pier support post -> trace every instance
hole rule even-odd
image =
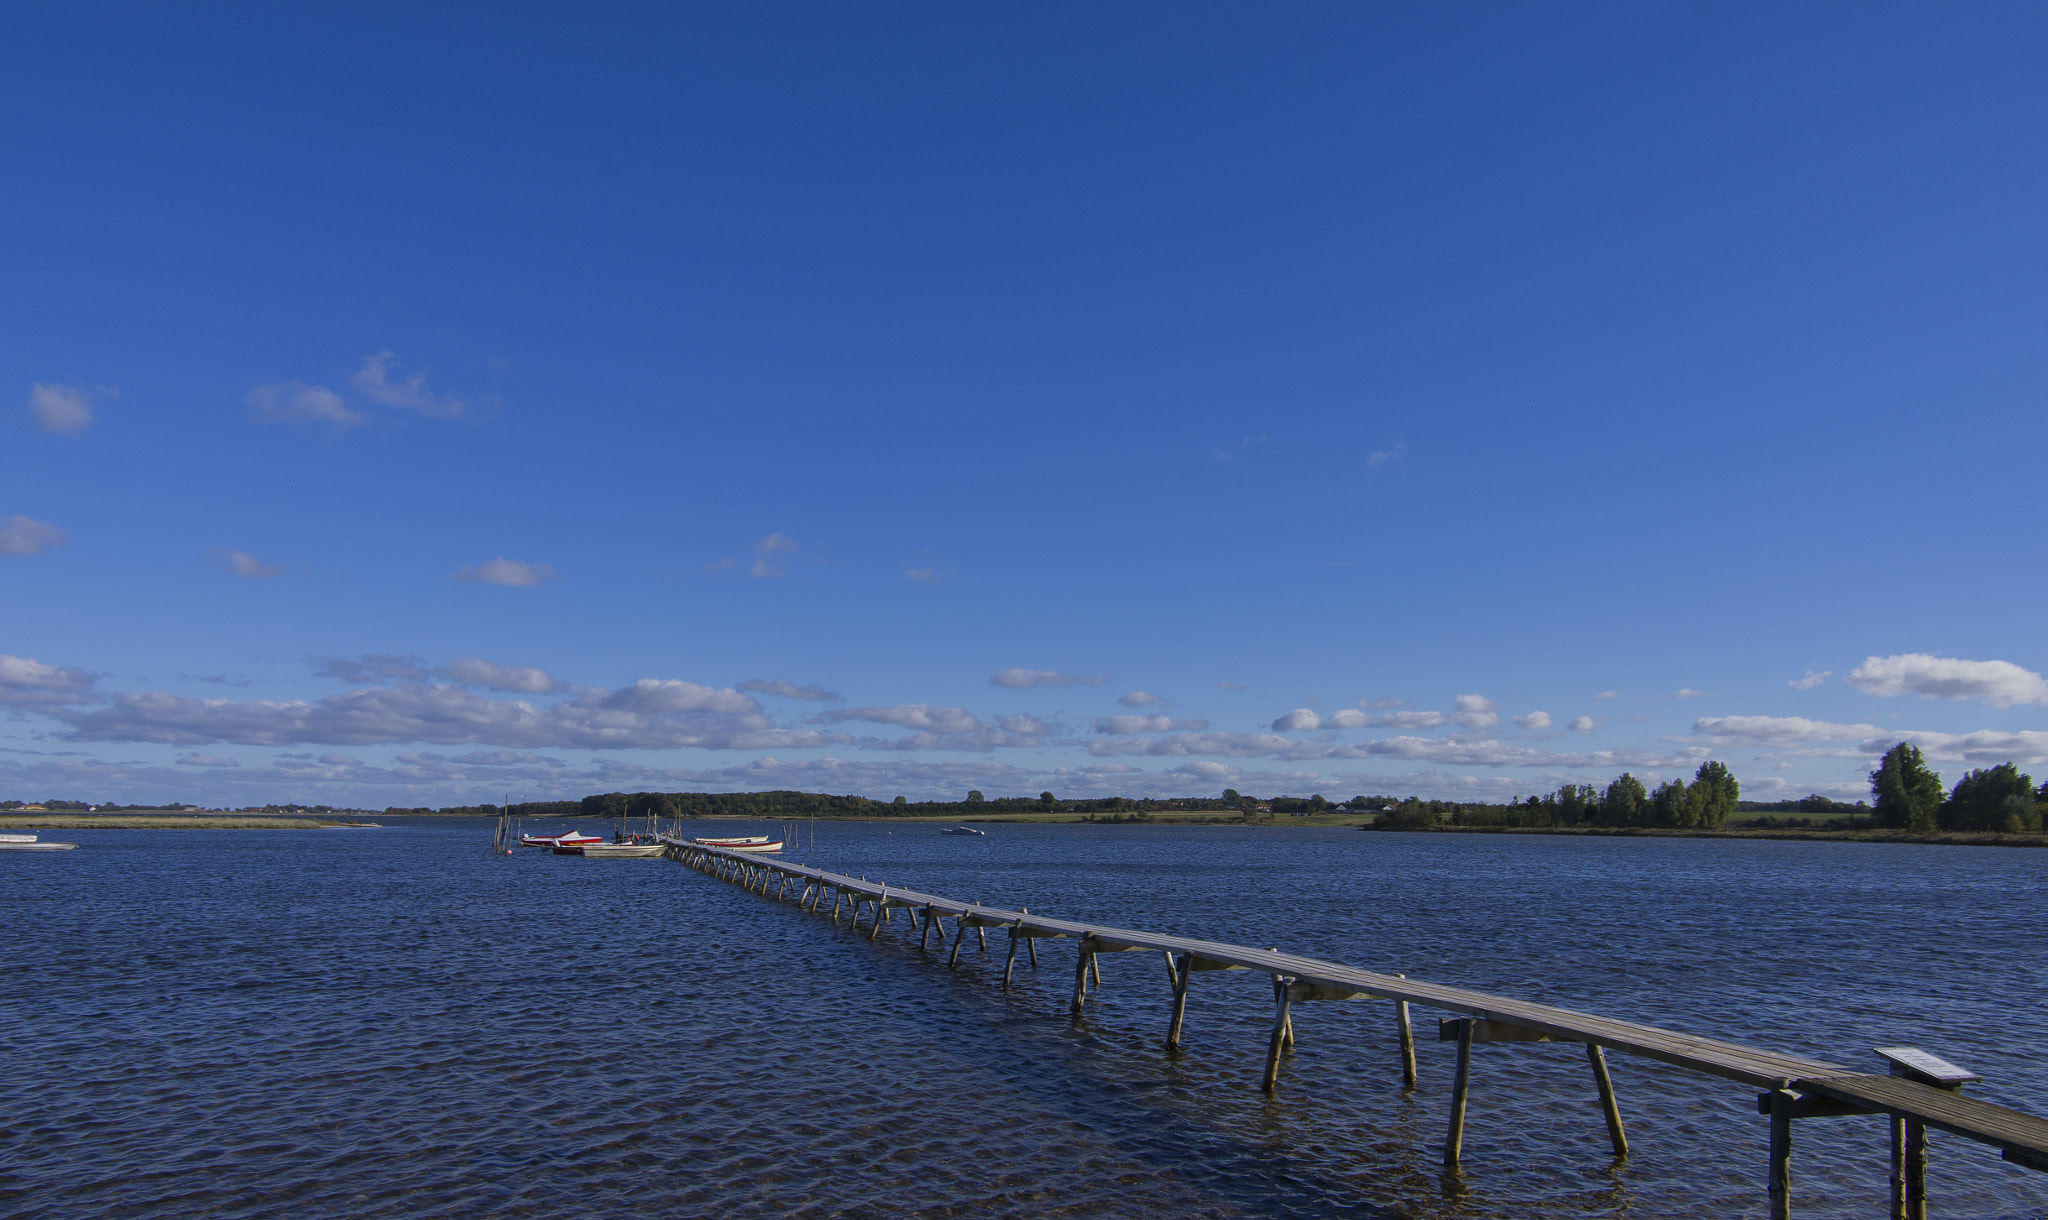
[[[1078,943],[1078,955],[1074,987],[1070,1008],[1073,1015],[1079,1016],[1083,1009],[1088,987],[1088,976],[1093,954],[1089,944],[1092,937],[1085,935]]]
[[[1269,1039],[1269,1047],[1261,1087],[1269,1093],[1276,1091],[1280,1057],[1285,1046],[1290,1042],[1289,1031],[1291,1027],[1291,1004],[1290,985],[1294,980],[1286,976],[1274,976],[1275,1012],[1273,1026]]]
[[[1791,1220],[1791,1107],[1793,1096],[1781,1088],[1771,1094],[1770,1133],[1770,1170],[1769,1187],[1771,1220]]]
[[[956,932],[948,964],[950,969],[956,966],[964,938],[968,929],[968,921],[964,912],[956,918]]]
[[[1928,1139],[1925,1124],[1908,1119],[1903,1121],[1904,1174],[1904,1215],[1907,1220],[1927,1220],[1927,1195]]]
[[[1092,976],[1092,983],[1093,989],[1099,990],[1101,986],[1101,976],[1099,966],[1099,954],[1091,954],[1089,960],[1090,971]]]
[[[1444,1158],[1445,1166],[1455,1167],[1460,1163],[1469,1084],[1475,1021],[1469,1017],[1457,1020],[1458,1034],[1458,1057]]]
[[[1189,985],[1192,973],[1192,955],[1181,955],[1176,972],[1172,1010],[1165,1044],[1170,1050],[1179,1048]],[[1169,953],[1169,966],[1174,965],[1174,958]]]
[[[1617,1159],[1628,1156],[1628,1145],[1614,1090],[1602,1046],[1589,1041],[1586,1045],[1589,1060],[1595,1077],[1614,1155]]]
[[[1017,926],[1012,926],[1009,931],[1010,940],[1003,977],[1002,987],[1007,990],[1011,984],[1020,939],[1025,939],[1018,935]]]
[[[920,930],[920,937],[918,947],[921,952],[926,949],[929,936],[933,923],[932,907],[928,904],[924,909],[924,916]]]
[[[1039,965],[1036,947],[1036,937],[1028,937],[1027,942],[1027,949],[1029,964],[1035,970]],[[1028,906],[1021,909],[1022,914],[1029,915],[1029,910]]]
[[[1403,1087],[1405,1091],[1413,1091],[1419,1088],[1414,1040],[1408,1000],[1396,1001],[1396,1011],[1403,1076]]]

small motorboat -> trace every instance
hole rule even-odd
[[[25,851],[54,851],[74,849],[77,845],[69,842],[40,842],[35,834],[24,834],[10,833],[0,835],[0,850]]]
[[[941,829],[940,834],[948,836],[968,836],[985,837],[987,832],[965,826],[956,826],[956,827]]]
[[[602,837],[597,835],[585,835],[575,830],[559,835],[522,835],[519,840],[521,846],[536,847],[558,847],[566,845],[580,845],[602,843]]]
[[[579,854],[587,858],[659,858],[669,849],[665,845],[658,843],[598,843],[565,848],[559,846],[553,850],[561,854]]]
[[[770,842],[765,836],[740,839],[717,840],[713,839],[699,839],[693,840],[697,845],[729,851],[755,853],[779,853],[783,848],[785,842],[779,840]]]

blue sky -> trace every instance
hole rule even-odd
[[[435,7],[63,6],[16,14],[0,55],[0,438],[0,790],[25,798],[422,805],[608,790],[798,788],[873,795],[1307,793],[1499,797],[1729,760],[1751,796],[1852,795],[1890,740],[1917,740],[1951,780],[1975,764],[2048,765],[2040,617],[2048,374],[2048,12],[2038,6],[1732,5]]]

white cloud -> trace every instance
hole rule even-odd
[[[690,747],[713,749],[787,749],[849,744],[844,734],[777,728],[762,716],[753,700],[735,691],[675,680],[644,679],[613,691],[578,691],[573,697],[545,706],[522,700],[494,700],[459,687],[414,683],[353,689],[315,702],[186,698],[161,692],[115,694],[109,706],[82,713],[56,713],[72,725],[72,740],[154,742],[199,746],[219,742],[261,746],[409,744],[479,744],[514,748],[655,749]]]
[[[460,658],[448,662],[442,672],[453,681],[467,685],[483,686],[496,691],[532,694],[546,694],[554,692],[558,687],[556,680],[544,670],[538,668],[507,666],[475,658]]]
[[[225,573],[246,578],[274,578],[284,574],[285,568],[281,565],[265,565],[259,560],[245,552],[226,548],[216,548],[205,555],[205,561],[214,565]]]
[[[797,685],[783,680],[751,679],[737,684],[737,690],[816,702],[839,701],[843,696],[818,685]]]
[[[1583,768],[1614,770],[1629,767],[1653,769],[1695,765],[1711,752],[1703,745],[1679,745],[1666,749],[1629,748],[1578,753],[1555,753],[1527,746],[1509,746],[1497,741],[1464,739],[1443,740],[1406,736],[1347,743],[1332,743],[1281,736],[1276,733],[1177,733],[1154,738],[1103,736],[1089,740],[1089,753],[1099,757],[1140,756],[1167,757],[1197,756],[1266,757],[1298,761],[1338,759],[1389,758],[1453,766]]]
[[[800,545],[792,538],[777,531],[765,537],[756,543],[753,548],[758,558],[749,569],[749,575],[754,578],[776,578],[786,574],[776,561],[775,556],[796,552]]]
[[[83,388],[58,384],[33,383],[29,397],[30,405],[37,427],[46,432],[71,435],[82,433],[95,421],[90,396]]]
[[[1708,692],[1703,691],[1687,687],[1688,688],[1681,688],[1674,693],[1674,698],[1681,699],[1704,697]]]
[[[1134,690],[1120,697],[1117,701],[1121,705],[1132,708],[1149,706],[1163,702],[1160,697],[1141,690]]]
[[[1403,442],[1397,442],[1391,449],[1371,452],[1367,458],[1365,464],[1368,470],[1377,470],[1405,459],[1408,453],[1408,446]]]
[[[1606,690],[1591,696],[1594,701],[1610,700],[1618,698],[1621,694],[1616,690]]]
[[[1537,731],[1549,728],[1553,723],[1552,717],[1546,712],[1538,710],[1515,718],[1516,725],[1524,730]]]
[[[452,576],[451,580],[458,583],[479,583],[518,587],[533,587],[555,578],[557,574],[551,565],[509,560],[502,556],[478,565],[465,565]]]
[[[36,520],[20,514],[0,518],[0,556],[20,556],[40,554],[52,547],[65,545],[69,540],[65,531],[49,523]]]
[[[178,765],[198,767],[227,768],[235,768],[240,766],[239,760],[203,754],[191,754],[177,760]]]
[[[348,408],[337,394],[323,387],[294,382],[257,385],[246,394],[245,400],[255,411],[258,422],[280,423],[325,424],[339,429],[359,425],[367,421],[367,417]]]
[[[2048,682],[2039,674],[2003,660],[1974,661],[1916,653],[1881,657],[1871,656],[1848,674],[1847,681],[1866,693],[1886,697],[1908,694],[1955,700],[1979,699],[1993,708],[2029,703],[2048,703]]]
[[[423,657],[409,654],[399,655],[378,653],[349,658],[330,657],[318,658],[319,664],[312,672],[315,677],[335,678],[353,685],[391,681],[425,682],[430,676]]]
[[[1091,723],[1092,730],[1099,734],[1120,735],[1187,730],[1198,731],[1208,728],[1208,721],[1200,719],[1179,720],[1163,715],[1146,716],[1140,715],[1119,715],[1094,719]]]
[[[1811,742],[1833,742],[1856,741],[1883,731],[1870,724],[1840,724],[1798,717],[1748,716],[1701,717],[1693,727],[1694,733],[1713,739],[1716,743],[1737,747],[1769,748]]]
[[[1322,720],[1318,713],[1308,708],[1297,708],[1276,719],[1271,726],[1274,732],[1312,731],[1322,729]]]
[[[395,382],[391,380],[391,365],[396,356],[388,350],[364,358],[362,365],[351,381],[363,396],[382,405],[411,410],[430,418],[451,418],[460,414],[467,404],[461,399],[427,392],[424,373],[414,373]]]
[[[1861,743],[1863,756],[1875,759],[1897,742],[1906,741],[1918,746],[1930,761],[1978,766],[1994,766],[2008,761],[2023,766],[2039,766],[2048,762],[2048,732],[1982,730],[1960,735],[1934,732],[1914,731],[1879,735]]]
[[[1218,681],[1217,686],[1222,689],[1232,691],[1241,691],[1247,689],[1246,685],[1228,681]]]
[[[34,659],[0,653],[0,706],[21,707],[35,705],[54,706],[86,702],[96,698],[91,691],[97,677],[83,669],[45,664]]]
[[[1335,729],[1347,729],[1364,727],[1372,723],[1373,717],[1360,710],[1354,709],[1340,709],[1324,718],[1324,726]]]
[[[1592,717],[1583,715],[1569,722],[1566,727],[1574,732],[1582,734],[1592,734],[1598,726]]]
[[[923,703],[880,707],[833,709],[819,716],[819,723],[838,723],[855,720],[894,725],[906,728],[942,733],[966,732],[986,727],[983,721],[960,707],[936,707]]]
[[[1491,727],[1499,724],[1498,705],[1479,694],[1457,695],[1455,702],[1457,713],[1454,719],[1462,727],[1471,731]]]
[[[904,576],[913,581],[934,585],[941,582],[935,568],[930,567],[916,568],[907,568]]]
[[[1808,669],[1804,677],[1800,679],[1788,681],[1787,685],[1791,688],[1797,690],[1810,690],[1822,684],[1832,675],[1832,671],[1816,671]]]
[[[1407,710],[1402,711],[1382,713],[1372,718],[1375,726],[1408,730],[1436,728],[1451,723],[1451,718],[1442,712],[1432,711]]]
[[[1027,689],[1039,687],[1100,686],[1106,684],[1110,677],[1106,674],[1090,677],[1055,671],[1012,667],[999,671],[988,680],[990,685],[1008,689]]]
[[[1048,737],[1064,731],[1060,724],[1027,714],[997,716],[994,721],[1001,730],[1014,735],[1033,737]]]

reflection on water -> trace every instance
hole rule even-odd
[[[17,1216],[780,1216],[823,1217],[1762,1216],[1766,1129],[1748,1089],[1617,1055],[1611,1059],[1634,1155],[1614,1164],[1581,1047],[1533,1044],[1478,1047],[1462,1175],[1439,1166],[1453,1047],[1421,1041],[1421,1090],[1404,1096],[1389,1005],[1297,1004],[1297,1047],[1272,1098],[1257,1089],[1271,999],[1265,980],[1238,971],[1195,976],[1181,1053],[1161,1050],[1169,985],[1157,954],[1105,955],[1103,988],[1081,1024],[1066,1017],[1072,950],[1053,940],[1003,993],[1000,937],[949,973],[898,918],[876,943],[668,862],[487,855],[486,824],[433,820],[370,832],[77,832],[78,852],[0,860],[0,904],[14,949],[0,992],[0,1213]],[[826,823],[798,860],[955,897],[1285,950],[1744,1040],[1872,1069],[1871,1045],[1918,1044],[1985,1073],[1976,1095],[2048,1112],[2040,998],[2043,852],[1841,844],[1426,835],[1198,827],[999,826],[985,838],[942,838],[929,826]],[[1840,1119],[1797,1127],[1797,1215],[1881,1216],[1887,1170],[1883,1119]],[[2048,1214],[2048,1180],[1937,1132],[1933,1140],[1934,1215],[2017,1219]]]

